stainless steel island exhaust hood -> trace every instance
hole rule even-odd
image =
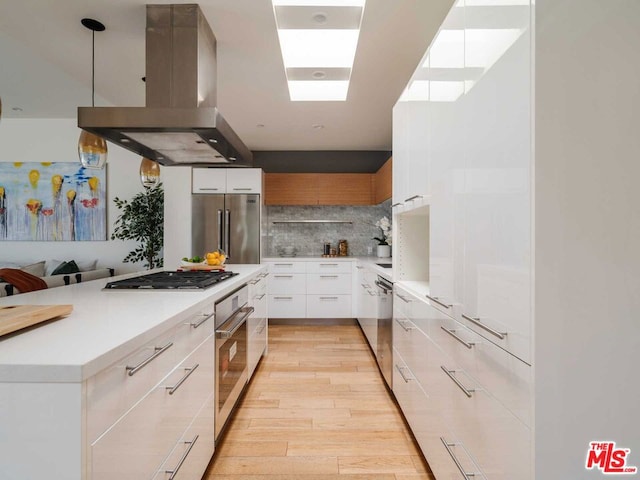
[[[140,155],[167,166],[175,165],[252,166],[253,160],[252,154],[224,119],[216,107],[216,40],[198,4],[147,5],[146,46],[146,107],[78,107],[78,126]]]

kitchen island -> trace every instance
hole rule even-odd
[[[164,478],[188,455],[189,459],[175,478],[187,478],[208,462],[213,452],[213,427],[214,323],[212,317],[214,303],[248,282],[266,268],[260,265],[236,265],[227,267],[237,275],[206,290],[104,290],[105,279],[24,294],[0,300],[0,306],[29,304],[34,305],[72,304],[73,311],[70,316],[0,338],[0,479],[53,478],[76,479],[121,478]],[[113,475],[117,465],[127,465],[126,474]],[[138,275],[130,274],[108,279],[112,281]]]

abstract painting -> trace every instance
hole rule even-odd
[[[106,169],[98,170],[86,169],[76,162],[10,163],[0,161],[0,240],[29,241],[81,241],[106,240]]]

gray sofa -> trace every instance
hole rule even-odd
[[[0,267],[20,268],[25,271],[39,277],[46,283],[48,288],[52,288],[62,286],[113,276],[115,272],[113,268],[95,268],[95,262],[90,262],[84,265],[94,269],[79,271],[81,272],[41,276],[40,273],[45,273],[44,269],[37,268],[33,268],[34,264],[22,267],[18,265],[0,262]],[[13,284],[5,282],[0,279],[0,297],[15,295],[21,293],[19,289]],[[77,265],[83,265],[80,261]]]

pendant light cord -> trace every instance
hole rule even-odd
[[[95,32],[96,31],[92,30],[92,107],[95,107]]]

